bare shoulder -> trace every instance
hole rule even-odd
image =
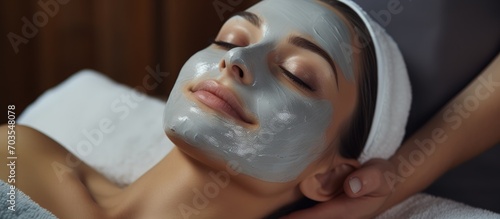
[[[9,157],[14,162],[20,162],[17,160],[25,157],[29,157],[29,160],[36,161],[37,158],[42,158],[42,156],[33,156],[33,154],[41,155],[40,152],[49,153],[54,150],[57,150],[58,146],[60,147],[60,145],[42,133],[30,127],[20,125],[10,126],[5,124],[0,126],[0,145],[2,146],[0,150],[1,151],[2,159]]]
[[[42,133],[32,128],[26,126],[18,125],[14,128],[15,142],[12,149],[14,153],[7,151],[7,137],[6,133],[11,129],[5,125],[0,126],[1,143],[2,147],[1,151],[2,159],[11,156],[16,158],[9,161],[14,163],[15,181],[11,183],[29,196],[36,202],[56,215],[61,218],[69,218],[76,215],[85,215],[91,217],[99,217],[101,212],[86,187],[82,182],[85,176],[85,172],[88,167],[75,158],[71,153],[54,140]],[[1,169],[0,175],[1,179],[5,181],[12,174]]]
[[[20,161],[30,161],[28,163],[32,164],[41,161],[51,161],[51,163],[55,163],[61,161],[61,158],[64,158],[64,163],[69,164],[75,164],[65,161],[72,161],[72,159],[66,159],[66,155],[68,158],[73,155],[58,143],[46,135],[35,129],[24,125],[17,125],[13,128],[3,124],[0,128],[1,137],[0,137],[2,145],[9,144],[2,148],[2,155],[14,157],[20,163],[26,164]],[[9,133],[8,136],[2,133]],[[11,140],[10,144],[7,140]],[[10,150],[6,151],[8,147]]]
[[[10,139],[12,143],[8,143],[12,146],[11,149],[15,152],[11,152],[19,155],[18,150],[20,150],[24,152],[27,147],[31,149],[57,149],[54,145],[60,145],[49,137],[42,133],[30,127],[22,125],[16,125],[13,127],[11,127],[6,124],[0,126],[0,133],[2,133],[0,137],[2,146],[3,145],[7,144]],[[19,145],[24,145],[21,147],[16,147]],[[49,146],[45,146],[48,142]],[[28,144],[30,146],[24,146]]]

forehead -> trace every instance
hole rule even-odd
[[[320,37],[327,37],[326,34],[321,30],[326,30],[350,32],[349,27],[339,14],[333,10],[333,8],[323,3],[313,0],[264,0],[253,6],[246,11],[256,13],[264,22],[264,28],[272,27],[274,29],[300,32],[304,34],[317,35]]]
[[[352,60],[352,56],[349,52],[351,41],[352,32],[350,27],[342,17],[330,7],[315,0],[265,0],[246,10],[256,14],[263,20],[262,28],[264,33],[263,37],[263,41],[270,40],[282,39],[292,34],[300,34],[312,40],[326,51],[339,66],[345,75],[352,75],[352,70],[350,66]]]
[[[301,20],[314,20],[315,18],[330,14],[332,11],[328,8],[321,4],[315,0],[263,0],[246,10],[257,13],[262,13],[262,15],[271,15],[269,16],[278,15],[276,17],[283,15],[292,20],[298,19]]]

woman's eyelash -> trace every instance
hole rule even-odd
[[[298,85],[303,87],[311,91],[315,91],[311,87],[293,74],[281,66],[280,67],[285,75],[290,78],[293,82],[297,83]]]
[[[238,47],[240,46],[238,46],[227,42],[221,41],[213,40],[212,43],[218,46],[228,50]]]

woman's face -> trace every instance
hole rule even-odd
[[[164,115],[164,129],[170,138],[180,139],[191,147],[216,160],[237,163],[242,173],[266,182],[288,182],[297,178],[309,165],[317,160],[326,147],[335,146],[342,127],[349,119],[356,105],[357,90],[355,80],[354,56],[351,49],[352,29],[343,18],[330,7],[316,1],[265,0],[231,18],[224,24],[215,40],[214,44],[192,56],[184,65],[167,103]]]

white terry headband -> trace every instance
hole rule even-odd
[[[375,48],[377,64],[378,84],[376,105],[372,124],[369,135],[364,148],[358,160],[363,163],[372,158],[382,158],[386,159],[393,155],[400,145],[404,136],[406,123],[408,118],[411,102],[411,88],[405,64],[399,48],[394,41],[379,24],[374,21],[359,5],[351,0],[338,0],[352,9],[362,20],[368,30]]]

